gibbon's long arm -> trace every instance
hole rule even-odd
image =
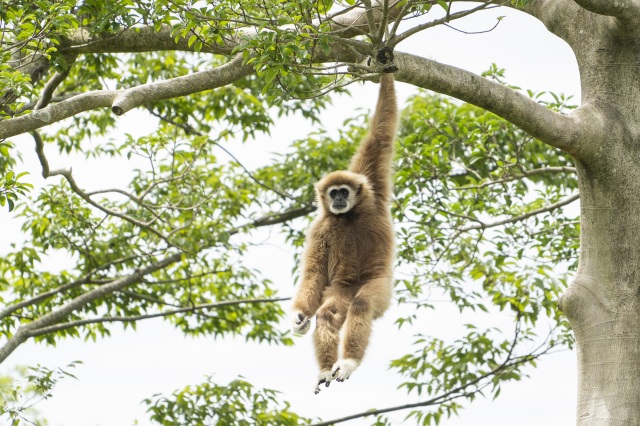
[[[386,203],[390,200],[392,189],[392,176],[393,146],[398,120],[397,104],[394,85],[394,78],[392,73],[384,73],[381,77],[379,94],[375,112],[371,121],[369,133],[362,142],[351,162],[349,170],[366,176],[370,183],[375,194]]]
[[[297,294],[294,299],[293,308],[308,317],[312,317],[316,312],[322,301],[322,297],[324,290],[328,284],[327,277],[327,253],[325,244],[313,244],[307,241],[303,259],[300,286]]]

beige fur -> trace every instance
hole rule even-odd
[[[348,377],[361,361],[369,341],[373,320],[381,316],[389,306],[392,294],[392,282],[394,255],[394,234],[389,205],[392,192],[392,166],[393,144],[397,123],[397,110],[393,74],[383,74],[375,113],[371,121],[369,134],[362,142],[347,171],[335,171],[317,182],[316,189],[319,211],[307,235],[300,286],[293,303],[293,329],[301,335],[308,331],[310,318],[316,315],[314,338],[317,359],[320,369],[319,384],[334,379],[341,381]],[[329,208],[331,188],[344,186],[351,189],[349,205],[342,214],[333,214]],[[338,361],[339,335],[342,329],[342,359]]]

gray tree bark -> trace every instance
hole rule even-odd
[[[575,279],[561,301],[561,308],[570,321],[576,337],[578,364],[578,395],[577,422],[579,426],[612,425],[640,425],[640,173],[638,169],[640,158],[640,76],[638,72],[640,65],[640,1],[570,1],[559,10],[570,24],[558,33],[573,48],[579,65],[582,88],[582,109],[591,119],[580,124],[583,128],[572,152],[578,172],[581,201],[581,243],[579,268]]]

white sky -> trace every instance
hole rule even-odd
[[[76,340],[62,341],[54,348],[28,343],[21,346],[0,369],[3,373],[13,365],[45,365],[51,368],[65,365],[74,360],[85,361],[74,371],[79,380],[66,379],[55,389],[53,398],[37,406],[51,426],[111,426],[149,423],[141,401],[157,393],[170,393],[189,384],[199,383],[212,373],[221,385],[241,375],[258,387],[277,389],[297,413],[307,417],[321,416],[326,420],[369,409],[409,403],[421,400],[396,389],[401,379],[388,370],[390,360],[411,352],[412,330],[396,331],[393,310],[375,324],[374,334],[366,359],[348,382],[333,385],[316,396],[311,392],[317,371],[312,352],[311,335],[297,339],[294,347],[267,346],[245,343],[242,338],[215,341],[213,337],[187,338],[158,319],[139,324],[137,332],[114,331],[112,337],[95,343]],[[572,94],[579,101],[579,78],[574,56],[566,44],[546,31],[543,25],[523,14],[507,10],[498,10],[452,25],[472,32],[490,28],[496,16],[507,16],[492,33],[467,35],[445,28],[439,28],[414,37],[397,48],[479,73],[494,63],[506,70],[509,83],[525,88]],[[542,358],[537,369],[528,371],[533,378],[506,385],[497,401],[479,399],[457,417],[441,423],[450,426],[531,426],[575,423],[576,379],[574,353],[566,352]],[[310,131],[309,125],[294,117],[283,119],[273,130],[271,136],[260,137],[258,141],[230,147],[243,164],[254,167],[264,163],[271,153],[282,151],[288,143]],[[51,163],[52,168],[73,166],[77,181],[87,190],[126,184],[131,164],[100,162],[74,162],[59,158]],[[280,286],[282,295],[292,295],[292,252],[267,246],[255,248],[251,263]],[[323,114],[323,122],[335,129],[358,108],[372,109],[378,87],[369,83],[364,86],[352,86],[353,99],[339,98],[332,110]],[[420,332],[441,336],[457,333],[459,322],[471,322],[470,318],[460,319],[457,311],[443,303],[419,325]],[[0,254],[6,250],[10,241],[20,242],[17,225],[3,209],[0,213]],[[20,142],[32,183],[42,185],[30,138]],[[119,119],[120,137],[126,133],[134,133],[144,115],[134,111]],[[402,101],[415,91],[414,87],[398,84]],[[369,425],[371,418],[347,423],[351,425]],[[407,412],[393,416],[399,423]],[[51,262],[66,262],[63,256]],[[115,174],[112,167],[121,168]]]

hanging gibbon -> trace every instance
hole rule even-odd
[[[316,316],[316,328],[314,332],[315,353],[320,370],[315,393],[319,393],[322,382],[328,387],[331,380],[343,381],[348,378],[361,362],[369,341],[373,320],[383,315],[391,302],[394,253],[394,234],[390,209],[390,201],[392,194],[392,166],[393,144],[397,123],[397,110],[393,72],[398,68],[386,67],[382,76],[376,109],[370,124],[369,134],[362,142],[352,159],[348,170],[332,172],[315,185],[318,213],[307,234],[299,288],[293,302],[293,330],[297,335],[309,332],[311,317]],[[339,345],[342,356],[338,359]]]

